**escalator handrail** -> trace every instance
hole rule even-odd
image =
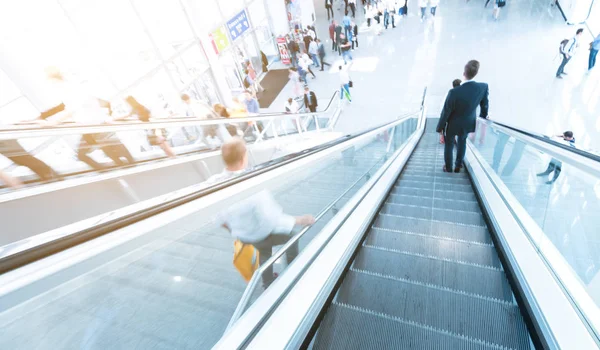
[[[317,146],[281,157],[262,164],[237,177],[200,189],[192,189],[187,193],[172,199],[157,204],[154,198],[152,203],[133,212],[122,214],[118,211],[125,211],[124,208],[115,211],[110,220],[75,232],[67,233],[48,242],[44,242],[38,245],[21,250],[17,249],[11,249],[9,254],[0,255],[0,274],[10,271],[57,253],[124,227],[177,207],[255,177],[293,162],[310,156],[345,142],[350,142],[359,137],[402,122],[405,117],[413,116],[419,112],[406,114],[393,121],[384,123],[370,129],[353,134],[344,135],[336,139]]]
[[[505,128],[525,136],[530,137],[543,142],[552,146],[557,147],[563,150],[570,152],[597,162],[600,162],[600,155],[591,150],[584,150],[579,148],[574,144],[570,145],[554,140],[548,136],[519,128],[503,123],[491,120],[482,119],[483,121],[489,125],[497,125]]]
[[[280,248],[265,262],[261,264],[259,268],[255,271],[244,292],[234,312],[227,327],[227,330],[237,321],[246,308],[250,300],[250,298],[258,282],[262,277],[264,270],[272,265],[287,252],[290,247],[295,244],[298,240],[304,236],[312,226],[307,226],[298,233],[293,236],[287,243]],[[327,205],[315,218],[315,223],[318,221],[335,206],[335,204],[339,201],[374,168],[378,164],[375,164],[365,172],[362,176],[349,186],[346,190]],[[404,120],[410,118],[410,115],[404,117],[398,120]]]
[[[331,240],[336,239],[338,233],[343,227],[348,225],[348,220],[364,217],[362,213],[356,214],[357,209],[364,205],[364,201],[373,194],[373,189],[381,186],[380,181],[385,187],[389,181],[391,187],[395,180],[397,173],[392,181],[383,179],[389,177],[388,173],[401,169],[397,163],[406,161],[424,132],[424,122],[426,110],[424,105],[420,110],[416,129],[406,142],[404,146],[396,150],[394,155],[388,158],[386,162],[370,180],[375,180],[370,187],[366,186],[361,189],[368,187],[367,191],[349,208],[344,221],[337,227],[326,228],[319,235],[326,231],[330,235],[330,239],[321,241],[321,246],[314,249],[316,256],[311,259],[319,259],[323,249],[332,245]],[[246,314],[242,315],[238,322],[232,325],[213,349],[221,349],[242,348],[242,344],[247,345],[256,332],[260,332],[264,322],[268,322],[273,312],[277,312],[277,308],[281,306],[278,301],[269,301],[260,303],[257,299],[257,305],[253,304]],[[286,292],[293,293],[297,290],[297,285],[295,280],[292,285],[280,286],[275,283],[266,290],[267,295],[274,288],[273,294],[287,298]],[[308,269],[317,267],[315,260],[297,261]],[[298,281],[305,278],[304,273],[293,278]],[[383,201],[389,189],[388,187],[380,201]],[[375,205],[370,208],[377,211],[379,206]],[[297,259],[302,259],[305,254],[300,254]],[[273,299],[271,294],[266,300]],[[278,278],[286,278],[285,274]],[[361,229],[354,226],[353,229]],[[392,167],[398,168],[393,171]],[[381,192],[379,189],[374,192]]]
[[[327,106],[324,110],[313,113],[309,112],[297,113],[293,114],[289,113],[257,114],[259,115],[240,118],[226,118],[210,119],[188,118],[170,118],[162,120],[156,120],[148,122],[134,121],[120,122],[116,121],[108,124],[66,124],[49,127],[40,126],[38,127],[12,127],[0,129],[0,140],[8,140],[25,138],[72,135],[76,134],[103,133],[129,131],[192,126],[202,126],[250,122],[269,120],[279,118],[293,119],[308,116],[319,116],[329,113],[333,106],[333,102],[339,93],[337,89],[332,95]],[[339,110],[339,104],[334,107]]]

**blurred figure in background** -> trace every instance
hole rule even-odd
[[[294,99],[290,97],[285,103],[284,105],[285,113],[288,114],[295,114],[299,112],[299,107],[298,103]]]
[[[46,74],[49,80],[53,83],[54,87],[65,106],[65,109],[52,118],[41,121],[41,125],[52,126],[60,124],[70,119],[77,123],[84,124],[103,124],[110,120],[111,108],[108,102],[98,98],[86,91],[85,87],[66,80],[62,72],[57,67],[47,67]],[[133,163],[134,159],[126,148],[118,139],[114,139],[110,133],[93,133],[82,135],[77,152],[77,158],[96,170],[101,170],[107,167],[93,160],[88,154],[93,151],[94,147],[98,147],[119,166],[126,165],[121,158],[127,159],[128,163]]]
[[[259,114],[260,112],[260,107],[258,102],[254,95],[249,91],[246,91],[244,95],[245,99],[244,101],[246,106],[246,110],[247,110],[249,114]]]
[[[14,189],[18,188],[22,186],[22,183],[17,179],[1,171],[0,172],[0,181],[4,183],[5,185]]]
[[[0,154],[1,154],[9,159],[17,165],[27,167],[37,175],[43,181],[48,181],[58,179],[60,179],[59,175],[49,166],[44,162],[33,156],[29,153],[19,144],[17,140],[0,140]]]
[[[174,152],[163,135],[164,130],[156,129],[147,129],[146,132],[148,141],[151,146],[158,146],[164,151],[167,156],[172,158],[176,156]],[[150,122],[151,114],[150,110],[137,101],[133,96],[128,96],[124,99],[131,108],[131,112],[123,117],[118,119],[123,119],[131,116],[135,116],[141,121],[146,123]]]
[[[312,225],[315,221],[314,216],[308,215],[294,217],[284,213],[282,208],[275,200],[269,191],[264,190],[226,208],[217,218],[218,224],[228,229],[232,236],[245,244],[252,244],[259,252],[259,261],[261,265],[272,256],[273,247],[285,244],[292,238],[295,232],[295,228]],[[221,151],[226,170],[208,179],[209,183],[224,181],[239,175],[248,170],[248,156],[245,142],[239,138],[233,138],[222,146]],[[264,272],[262,276],[263,286],[265,290],[274,280],[272,264]],[[294,243],[285,253],[288,266],[298,254],[298,246]]]

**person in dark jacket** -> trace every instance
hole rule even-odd
[[[304,105],[308,108],[310,112],[315,113],[318,106],[317,98],[315,93],[312,90],[311,92],[308,86],[305,87],[304,96]]]
[[[321,71],[325,71],[324,70],[325,65],[330,66],[332,65],[324,61],[324,59],[326,55],[325,49],[323,43],[319,40],[321,39],[316,39],[316,40],[318,47],[318,53],[319,59],[321,63]]]
[[[487,119],[489,106],[488,97],[488,84],[472,81],[477,74],[480,66],[479,62],[475,60],[471,60],[465,66],[463,75],[465,79],[461,85],[449,91],[446,99],[436,131],[445,136],[445,150],[444,154],[445,164],[443,168],[444,172],[452,172],[452,163],[454,143],[455,136],[457,139],[457,154],[455,163],[454,172],[458,173],[462,167],[464,157],[466,150],[466,141],[468,134],[475,131],[476,121],[476,112],[477,106],[480,106],[480,117]]]
[[[325,0],[325,7],[327,12],[328,20],[334,17],[334,13],[332,8],[333,0]],[[331,16],[330,14],[331,12]]]
[[[297,56],[300,50],[298,44],[293,38],[289,41],[288,46],[291,58],[291,63],[293,67],[297,67],[297,61],[298,57]]]
[[[341,40],[340,35],[342,34],[343,28],[340,24],[336,23],[335,30],[335,35],[336,47],[339,54],[341,57],[341,49],[340,44]]]

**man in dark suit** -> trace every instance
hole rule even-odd
[[[308,86],[305,87],[304,96],[304,105],[308,108],[310,112],[315,113],[318,105],[317,100],[317,98],[314,92],[310,90]]]
[[[477,106],[480,106],[480,117],[488,119],[488,84],[472,81],[478,72],[480,64],[475,60],[471,60],[465,66],[463,75],[465,79],[460,86],[450,90],[447,96],[439,122],[436,131],[445,136],[445,150],[444,154],[445,164],[443,168],[443,172],[451,172],[454,143],[455,137],[457,140],[457,153],[454,170],[455,173],[460,172],[465,154],[466,150],[466,141],[468,134],[475,131],[476,123],[476,112]]]

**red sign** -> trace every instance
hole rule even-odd
[[[277,40],[277,44],[280,55],[281,62],[284,64],[289,64],[291,63],[291,59],[289,51],[287,45],[285,37],[278,37]]]

